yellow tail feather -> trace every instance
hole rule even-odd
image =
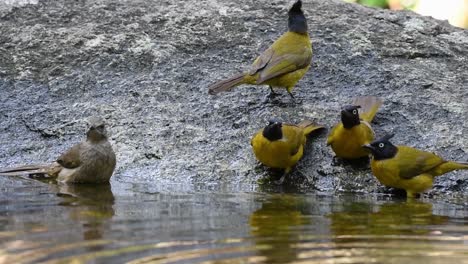
[[[372,121],[383,102],[381,99],[373,96],[367,96],[363,97],[359,97],[354,99],[352,104],[355,105],[359,105],[361,108],[360,118],[365,121],[370,123]]]
[[[433,169],[432,168],[431,174],[435,176],[439,176],[443,174],[447,173],[454,170],[464,170],[468,169],[468,162],[460,162],[448,161],[444,163],[443,163],[440,165]]]
[[[314,123],[313,122],[308,120],[305,120],[301,122],[296,126],[303,128],[304,130],[304,135],[307,135],[317,130],[325,128],[323,127],[325,126],[318,125]]]

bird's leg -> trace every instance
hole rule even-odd
[[[284,181],[286,176],[290,171],[291,170],[290,168],[286,168],[283,174],[279,180],[273,182],[277,185],[282,185]]]
[[[286,173],[284,173],[279,180],[274,181],[275,184],[278,185],[282,185],[285,179],[286,175]]]
[[[297,104],[301,104],[303,102],[300,100],[296,100],[296,99],[291,92],[290,89],[286,89],[287,91],[287,92],[291,98],[293,102],[293,103]]]
[[[332,160],[332,164],[330,165],[335,166],[340,166],[342,163],[341,157],[340,159],[338,156],[334,156]]]
[[[413,191],[406,190],[407,196],[407,201],[411,201],[417,198],[418,198],[419,194],[417,193],[411,192]]]
[[[278,94],[279,93],[274,92],[273,88],[270,84],[269,89],[270,87],[270,92],[263,102],[263,103],[267,103],[271,100],[275,98]]]
[[[278,93],[274,92],[273,87],[270,85],[269,84],[270,92],[269,97],[273,98],[274,97],[278,95]]]

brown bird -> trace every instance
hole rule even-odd
[[[75,145],[57,159],[55,163],[44,165],[28,165],[2,170],[0,170],[0,175],[13,176],[23,176],[42,175],[57,178],[57,181],[68,183],[104,183],[108,182],[114,171],[116,164],[116,156],[108,140],[104,122],[101,118],[90,118],[90,127],[87,133],[87,139]]]
[[[302,2],[298,0],[291,8],[288,13],[288,30],[255,60],[248,71],[218,82],[209,87],[209,94],[216,94],[224,91],[228,91],[241,84],[262,85],[269,85],[271,92],[270,96],[274,96],[273,87],[284,87],[290,96],[295,99],[291,92],[297,82],[303,77],[310,67],[312,56],[312,49],[306,19],[302,10]]]

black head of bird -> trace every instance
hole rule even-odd
[[[347,105],[342,108],[341,113],[341,120],[345,128],[349,129],[355,126],[360,124],[360,120],[359,116],[358,109],[362,107],[354,105]]]
[[[398,148],[389,141],[394,135],[395,134],[389,134],[379,139],[374,141],[369,144],[363,145],[363,147],[367,149],[371,152],[374,157],[375,160],[381,160],[393,158],[397,153],[398,152]]]
[[[293,4],[293,5],[288,12],[288,27],[289,31],[298,33],[303,34],[307,33],[308,30],[307,23],[306,19],[302,10],[301,9],[302,5],[302,1],[298,0],[297,2]]]
[[[96,142],[107,139],[107,132],[106,130],[104,121],[100,118],[96,117],[92,117],[89,121],[89,129],[87,133],[87,139],[91,141]]]
[[[270,120],[267,126],[264,128],[262,133],[264,137],[268,139],[270,141],[274,141],[279,140],[283,137],[282,130],[282,124],[280,121],[276,120]]]

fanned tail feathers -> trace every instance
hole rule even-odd
[[[209,93],[209,94],[214,95],[224,91],[228,91],[235,87],[236,86],[241,84],[245,81],[244,80],[245,73],[241,73],[224,80],[218,82],[213,84],[208,87]]]
[[[301,122],[296,126],[303,128],[304,130],[304,135],[307,135],[317,130],[325,128],[323,127],[325,126],[318,125],[314,123],[313,122],[308,120],[305,120]]]
[[[381,99],[373,96],[367,96],[363,97],[359,97],[354,99],[352,103],[354,105],[359,105],[361,108],[360,118],[365,121],[370,122],[368,123],[372,122],[372,121],[383,102]]]

